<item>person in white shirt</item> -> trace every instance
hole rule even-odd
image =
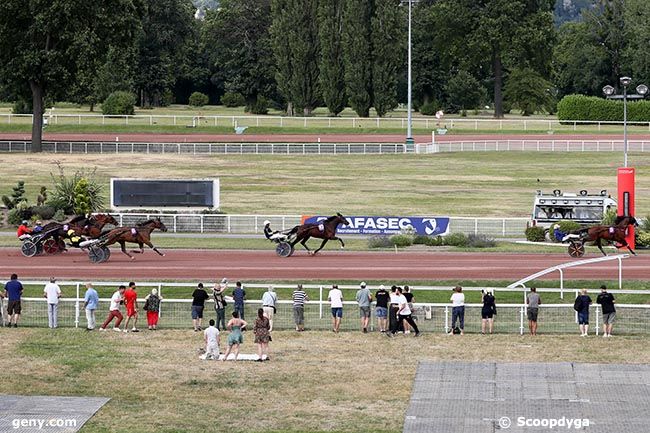
[[[44,290],[44,296],[47,300],[48,306],[48,324],[51,329],[57,328],[58,322],[57,324],[58,308],[59,299],[61,296],[61,292],[60,287],[56,284],[56,280],[54,277],[50,277],[50,282],[45,285]]]
[[[277,300],[277,295],[274,290],[273,286],[269,286],[267,291],[263,293],[262,300],[263,310],[264,314],[269,320],[270,327],[269,332],[273,330],[273,319],[276,309],[275,305]]]
[[[334,284],[328,294],[328,300],[331,304],[331,309],[333,320],[333,332],[338,333],[340,326],[343,313],[343,296],[341,291],[338,287],[338,285]]]
[[[122,302],[122,297],[126,289],[125,285],[121,285],[116,292],[112,295],[109,309],[109,313],[105,321],[102,325],[99,330],[101,331],[105,331],[107,327],[113,319],[113,318],[117,318],[116,322],[113,328],[114,331],[121,332],[119,327],[123,319],[123,316],[120,311],[120,305]]]
[[[205,329],[204,334],[204,338],[206,346],[206,359],[218,360],[219,358],[220,334],[219,330],[215,326],[215,321],[211,318],[209,322],[209,327]]]
[[[399,323],[398,327],[403,325],[404,319],[412,327],[415,332],[415,337],[419,337],[421,334],[415,322],[412,317],[412,312],[405,296],[404,296],[400,287],[397,287],[395,293],[398,306],[397,318]],[[397,332],[397,328],[392,332],[385,334],[391,338]]]
[[[456,326],[456,322],[459,322],[460,335],[464,335],[464,327],[465,297],[462,291],[462,287],[457,286],[453,289],[454,291],[451,297],[452,307],[452,316],[451,329],[450,334],[453,334],[453,331]]]

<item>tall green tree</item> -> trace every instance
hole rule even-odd
[[[83,0],[3,0],[0,4],[0,74],[13,90],[13,95],[31,98],[33,106],[32,152],[42,151],[42,116],[45,98],[62,99],[66,97],[80,70],[79,53],[99,59],[104,58],[109,46],[124,47],[130,46],[140,26],[139,15],[139,0],[105,0],[101,2],[90,2]],[[92,65],[103,62],[93,62],[83,59]]]
[[[270,0],[221,0],[219,9],[206,16],[206,41],[212,52],[213,80],[221,82],[227,92],[235,92],[244,95],[249,110],[260,96],[275,96],[274,63],[270,32],[271,20]]]
[[[138,52],[135,84],[139,98],[139,104],[144,107],[161,105],[164,93],[174,85],[176,78],[180,73],[181,55],[192,33],[192,27],[194,19],[194,9],[190,1],[184,0],[142,0],[146,3],[142,27],[143,31],[140,35],[138,43]]]
[[[375,0],[375,7],[371,22],[372,47],[373,45],[372,58],[373,62],[372,69],[373,104],[378,116],[382,117],[389,111],[397,106],[397,84],[399,77],[400,65],[404,63],[406,48],[404,42],[405,16],[398,0]]]
[[[625,53],[626,63],[630,65],[631,71],[631,76],[637,84],[642,82],[650,86],[650,49],[650,27],[648,24],[650,21],[650,6],[646,0],[626,0],[625,5],[624,15],[626,30],[626,36],[628,43]]]
[[[373,13],[374,1],[345,0],[344,11],[343,39],[345,70],[346,92],[350,106],[360,117],[368,117],[370,108],[373,104],[372,83],[372,70],[373,66],[372,57],[371,20]]]
[[[345,107],[346,98],[345,91],[345,72],[343,42],[343,12],[345,0],[320,0],[318,12],[320,47],[320,86],[324,102],[329,111],[330,115],[337,116]]]
[[[296,109],[302,110],[304,115],[309,116],[320,100],[319,84],[318,80],[319,72],[318,64],[319,56],[318,13],[318,0],[272,0],[273,23],[271,27],[271,32],[276,63],[276,80],[280,91],[287,100],[290,106],[295,105]]]
[[[554,99],[552,92],[553,88],[552,84],[533,69],[528,68],[512,69],[504,89],[504,93],[505,99],[515,107],[521,110],[523,116],[528,116],[540,111],[553,111]]]
[[[445,87],[445,91],[447,96],[447,108],[454,113],[460,111],[464,113],[466,109],[473,109],[478,107],[484,100],[486,96],[485,88],[481,84],[473,75],[466,71],[460,70],[455,73],[448,81]]]

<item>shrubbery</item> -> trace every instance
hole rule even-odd
[[[208,96],[203,93],[199,92],[193,92],[189,98],[189,105],[195,107],[200,107],[204,106],[208,104],[209,100]]]
[[[390,237],[390,240],[393,245],[399,247],[404,247],[411,246],[413,243],[413,236],[412,236],[405,234],[398,234]]]
[[[135,96],[131,92],[117,91],[110,94],[106,99],[102,105],[102,113],[105,115],[134,115],[134,106],[136,102]]]
[[[558,104],[558,110],[557,114],[560,121],[566,120],[599,121],[623,121],[623,102],[582,95],[566,95]],[[650,122],[650,101],[638,101],[633,103],[628,104],[628,122]]]
[[[253,114],[263,115],[268,114],[269,104],[268,100],[262,96],[258,96],[257,100],[249,107],[247,107],[247,111]]]
[[[639,246],[646,247],[650,247],[650,232],[641,230],[636,233],[636,245]]]
[[[435,113],[439,110],[437,102],[433,101],[431,101],[422,105],[419,110],[422,115],[431,116],[435,115]]]
[[[415,235],[407,233],[401,233],[396,235],[388,236],[381,235],[368,238],[368,248],[380,248],[405,247],[413,245],[440,246],[446,246],[480,248],[488,248],[496,246],[496,241],[488,236],[483,234],[473,235],[475,234],[466,235],[463,233],[455,233],[445,236],[435,236]]]
[[[543,242],[545,239],[545,228],[538,226],[532,226],[525,229],[525,234],[527,241],[534,242]]]
[[[490,248],[496,246],[496,241],[488,236],[483,234],[470,234],[468,237],[468,246],[475,248]]]
[[[227,92],[220,98],[221,102],[224,106],[232,108],[236,107],[245,106],[245,100],[243,96],[239,93],[235,92]]]
[[[375,235],[377,236],[372,236],[368,238],[368,247],[372,249],[373,248],[389,248],[393,246],[391,240],[388,236],[380,235]]]
[[[574,221],[566,220],[562,220],[557,223],[559,225],[560,231],[567,234],[570,233],[574,232],[580,229],[581,225],[578,223]]]
[[[444,237],[444,245],[460,247],[467,247],[469,244],[469,240],[468,236],[463,233],[453,233]]]

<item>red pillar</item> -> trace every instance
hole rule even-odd
[[[618,199],[617,216],[635,216],[635,168],[626,167],[624,168],[618,168]],[[634,228],[633,226],[629,226],[626,240],[632,249],[635,249],[635,241]]]

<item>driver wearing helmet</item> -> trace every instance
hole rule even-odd
[[[264,234],[267,239],[271,240],[275,240],[280,237],[283,235],[278,231],[274,231],[270,228],[270,224],[271,224],[269,220],[266,220],[263,222],[264,226]]]
[[[29,236],[32,232],[32,228],[29,228],[29,224],[28,220],[23,220],[17,230],[17,237],[22,240],[25,236],[25,235]]]
[[[555,238],[558,242],[562,242],[565,237],[567,234],[562,231],[559,224],[554,224],[553,227],[553,234]]]

